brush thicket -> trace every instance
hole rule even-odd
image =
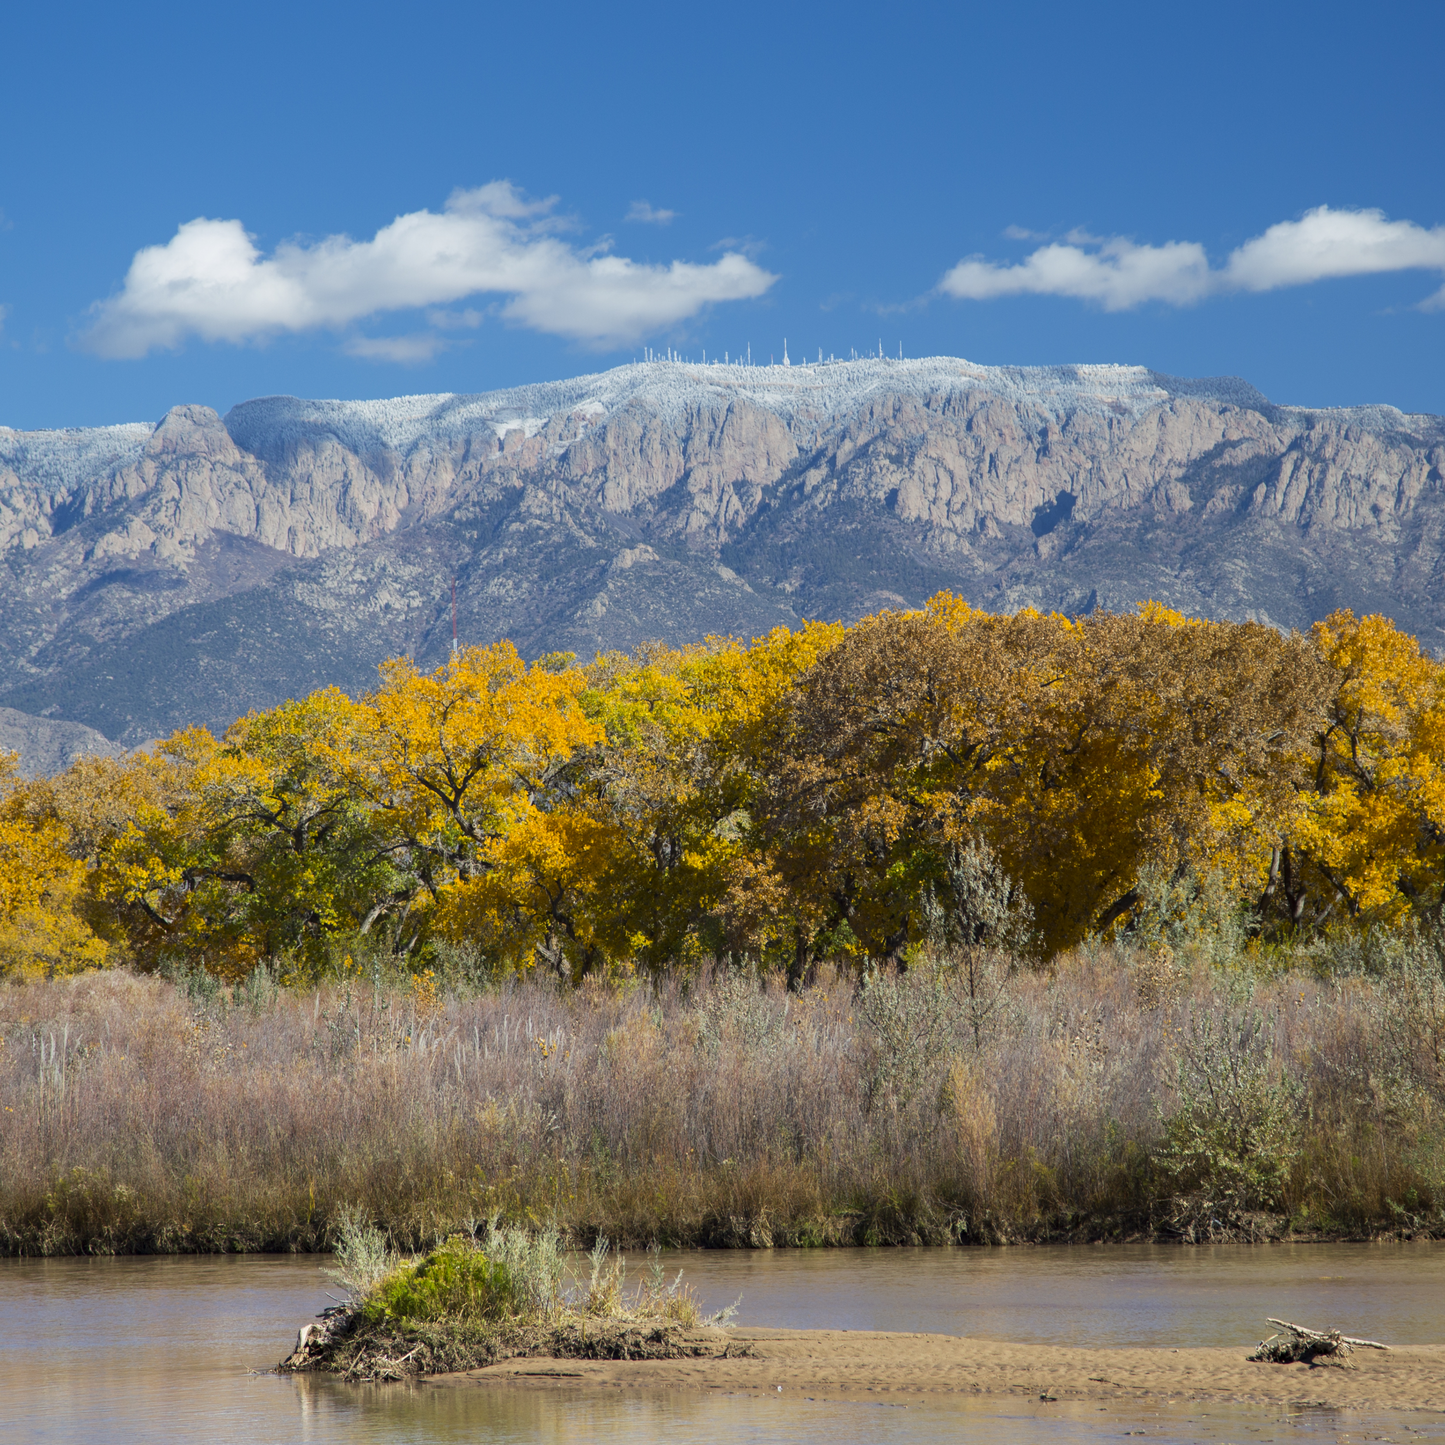
[[[1110,947],[1068,957],[1049,973],[988,959],[989,1009],[980,1015],[977,969],[922,965],[897,978],[826,975],[798,995],[771,981],[723,973],[647,985],[559,987],[520,980],[477,991],[335,982],[303,994],[253,985],[225,992],[119,971],[0,987],[0,1248],[33,1253],[328,1248],[353,1210],[402,1250],[428,1246],[486,1217],[559,1229],[563,1242],[745,1245],[964,1241],[1132,1235],[1249,1238],[1289,1228],[1326,1234],[1441,1230],[1445,1220],[1445,1011],[1431,962],[1404,955],[1373,971],[1298,968],[1273,974]]]

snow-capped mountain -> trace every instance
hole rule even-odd
[[[937,358],[771,366],[646,362],[590,376],[474,396],[436,395],[358,402],[263,398],[221,416],[202,406],[177,406],[157,424],[0,435],[0,705],[90,725],[114,740],[136,742],[192,720],[222,727],[240,713],[328,682],[363,690],[383,657],[403,651],[436,662],[450,643],[453,575],[463,641],[512,637],[526,653],[628,647],[653,636],[675,641],[914,604],[945,586],[986,607],[1123,607],[1150,596],[1191,612],[1301,626],[1339,606],[1386,612],[1438,650],[1445,640],[1445,420],[1377,406],[1327,411],[1277,407],[1239,379],[1180,380],[1130,366],[993,368]]]

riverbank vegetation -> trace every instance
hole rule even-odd
[[[549,976],[474,983],[464,974],[388,974],[377,964],[307,991],[278,988],[264,968],[229,987],[198,971],[171,979],[116,969],[0,990],[0,1249],[24,1253],[327,1248],[357,1211],[398,1249],[424,1249],[496,1212],[505,1223],[558,1228],[566,1244],[750,1246],[1122,1238],[1354,1237],[1445,1232],[1445,968],[1436,936],[1379,935],[1320,947],[1284,970],[1225,953],[1213,937],[1080,948],[1045,968],[994,950],[916,958],[907,972],[825,970],[791,993],[785,976],[706,968],[683,978],[562,983]]]

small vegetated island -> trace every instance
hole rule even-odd
[[[496,1219],[444,1240],[418,1258],[398,1259],[380,1232],[348,1214],[340,1222],[333,1278],[346,1287],[348,1296],[299,1332],[295,1350],[279,1367],[284,1371],[323,1371],[354,1380],[382,1380],[487,1366],[504,1360],[530,1357],[635,1360],[724,1356],[732,1343],[722,1329],[736,1312],[732,1306],[705,1320],[694,1292],[679,1273],[669,1282],[653,1250],[645,1280],[628,1290],[625,1259],[600,1238],[588,1255],[586,1279],[571,1281],[556,1229],[499,1228]]]
[[[1384,618],[1336,614],[1306,635],[1184,617],[1148,603],[1129,615],[986,614],[942,593],[923,609],[673,649],[525,662],[509,644],[462,650],[432,673],[398,658],[359,699],[330,688],[241,719],[221,738],[192,727],[126,758],[85,758],[55,777],[0,782],[0,1249],[25,1253],[332,1248],[354,1210],[399,1249],[438,1250],[477,1219],[554,1224],[566,1245],[940,1243],[1027,1239],[1344,1237],[1445,1232],[1445,668]]]
[[[1024,1397],[1043,1405],[1087,1399],[1128,1411],[1146,1403],[1212,1402],[1437,1412],[1445,1402],[1445,1345],[1394,1351],[1379,1343],[1272,1320],[1277,1332],[1247,1355],[1241,1349],[1105,1348],[1018,1345],[950,1336],[838,1330],[735,1329],[734,1305],[706,1319],[680,1271],[670,1282],[654,1252],[644,1282],[629,1290],[624,1260],[598,1239],[581,1273],[570,1280],[556,1231],[499,1227],[495,1218],[408,1260],[393,1256],[380,1233],[349,1212],[341,1221],[333,1277],[345,1285],[349,1295],[299,1332],[295,1349],[277,1368],[285,1373],[322,1371],[349,1381],[392,1381],[431,1375],[459,1387],[619,1387],[707,1389],[839,1399],[952,1395]],[[1379,1352],[1364,1370],[1350,1357],[1363,1350]]]

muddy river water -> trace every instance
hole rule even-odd
[[[401,1385],[360,1387],[266,1373],[332,1290],[316,1257],[239,1257],[0,1261],[0,1440],[65,1444],[158,1441],[249,1442],[603,1442],[809,1442],[1098,1441],[1130,1436],[1169,1441],[1445,1440],[1445,1418],[1431,1414],[1363,1417],[1345,1412],[1256,1410],[1239,1407],[1039,1406],[972,1400],[882,1405],[670,1392],[603,1395],[579,1390],[528,1392]],[[916,1331],[1052,1344],[1250,1346],[1269,1331],[1263,1317],[1273,1315],[1401,1344],[1445,1343],[1445,1244],[711,1252],[668,1256],[713,1309],[741,1298],[738,1320],[751,1325]]]

